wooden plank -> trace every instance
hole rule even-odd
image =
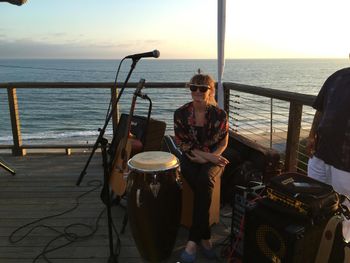
[[[90,163],[89,172],[83,180],[82,186],[75,186],[75,182],[87,158],[87,154],[67,156],[63,155],[42,154],[20,157],[10,156],[5,158],[18,169],[18,174],[14,176],[0,175],[0,263],[14,263],[31,262],[40,253],[51,239],[57,236],[57,233],[42,228],[36,229],[21,241],[11,244],[8,239],[12,232],[20,227],[33,221],[65,210],[75,206],[75,197],[92,188],[86,184],[91,180],[100,179],[102,169],[100,156],[94,157]],[[105,212],[98,223],[98,231],[89,239],[73,243],[66,247],[48,254],[48,258],[53,262],[79,262],[108,262],[109,253],[108,226]],[[81,202],[77,209],[64,215],[44,220],[35,225],[42,224],[52,226],[62,231],[67,226],[74,223],[80,223],[95,226],[99,213],[105,208],[100,199],[100,191],[96,190],[80,200]],[[112,206],[112,213],[113,220],[121,241],[121,253],[118,258],[120,263],[145,262],[140,256],[128,224],[124,234],[120,233],[125,212],[125,207],[119,206]],[[188,230],[180,227],[173,253],[167,262],[177,262],[181,251],[187,239]],[[225,239],[230,232],[222,223],[212,227],[214,241],[219,242]],[[16,233],[15,238],[23,236],[33,226],[31,225]],[[211,262],[198,255],[198,262]],[[86,228],[76,230],[81,234],[87,233]],[[122,204],[126,206],[126,200],[122,200]],[[225,223],[229,225],[229,218]],[[45,262],[41,258],[38,262]]]

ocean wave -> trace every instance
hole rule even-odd
[[[41,132],[29,134],[22,134],[22,139],[23,143],[41,141],[45,141],[45,143],[50,141],[61,142],[77,141],[82,142],[88,142],[95,138],[99,135],[99,131],[67,131],[63,132],[51,131]],[[12,136],[0,136],[0,143],[7,144],[12,143]],[[112,137],[112,131],[106,129],[105,136]]]

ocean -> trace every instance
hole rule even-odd
[[[24,144],[35,143],[65,142],[74,143],[93,143],[98,134],[98,129],[104,125],[109,103],[110,90],[93,89],[89,90],[81,89],[17,89],[18,94],[22,139]],[[245,84],[300,93],[316,95],[326,78],[338,69],[350,66],[349,60],[345,59],[247,59],[245,60],[226,60],[223,81]],[[114,82],[120,60],[30,59],[0,59],[0,83],[15,82]],[[138,82],[140,78],[144,78],[146,82],[187,82],[200,68],[203,73],[207,73],[217,78],[217,67],[216,60],[181,60],[141,59],[137,65],[131,77],[129,82]],[[144,90],[152,100],[155,106],[151,114],[153,118],[167,121],[167,133],[172,133],[171,119],[173,110],[191,99],[185,90],[176,91],[160,89],[153,91]],[[0,88],[0,144],[12,144],[12,137],[6,90]],[[130,68],[130,60],[125,60],[121,67],[117,82],[123,82]],[[121,99],[122,112],[127,113],[130,106],[131,98],[130,92],[125,92]],[[111,129],[110,124],[106,132],[106,136],[111,136]],[[162,102],[157,105],[158,100]]]

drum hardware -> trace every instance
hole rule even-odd
[[[160,184],[157,180],[157,174],[154,174],[153,176],[153,180],[150,184],[149,186],[152,192],[154,197],[157,198],[160,188]]]
[[[136,203],[138,208],[140,208],[142,203],[140,201],[141,189],[137,189],[136,192]]]
[[[13,169],[0,159],[0,167],[1,167],[13,175],[15,175],[15,173],[16,173],[14,169]]]
[[[123,173],[123,178],[126,182],[127,180],[128,176],[130,173],[130,171],[127,171]]]

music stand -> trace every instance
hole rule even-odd
[[[4,169],[13,175],[15,175],[16,171],[15,173],[15,170],[10,167],[6,164],[0,159],[0,167],[4,168]]]

